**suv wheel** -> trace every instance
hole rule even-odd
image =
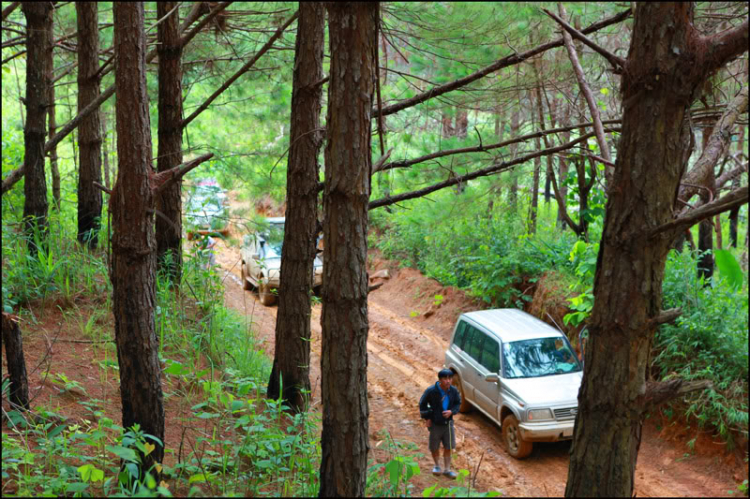
[[[533,443],[522,439],[517,419],[512,414],[507,416],[502,422],[502,432],[504,443],[509,454],[516,459],[522,459],[528,456],[531,452],[533,447]]]
[[[258,289],[260,301],[262,305],[267,306],[273,305],[275,303],[276,297],[271,291],[271,289],[268,283],[263,283],[263,282],[259,284]]]
[[[460,376],[458,374],[454,374],[455,384],[460,393],[461,399],[461,404],[459,409],[460,413],[468,413],[472,411],[473,407],[466,397],[461,380]]]
[[[248,280],[248,276],[246,264],[245,265],[244,260],[241,264],[242,285],[244,290],[249,290],[253,289],[251,284]]]

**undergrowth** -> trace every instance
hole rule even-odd
[[[554,229],[554,219],[541,216],[536,236],[526,234],[522,217],[509,211],[489,216],[485,205],[468,190],[459,196],[451,192],[440,193],[435,200],[418,199],[412,203],[412,209],[394,211],[390,216],[382,212],[373,215],[373,225],[382,229],[384,234],[372,243],[388,258],[399,260],[403,265],[416,267],[427,276],[435,279],[441,283],[465,289],[469,295],[482,299],[491,306],[523,308],[523,302],[532,299],[525,292],[545,272],[553,268],[571,272],[567,254],[575,239],[569,231],[560,233]]]
[[[49,378],[61,396],[71,392],[88,416],[76,419],[60,412],[52,397],[33,403],[31,412],[3,411],[2,494],[24,496],[174,496],[317,496],[320,457],[319,416],[312,412],[289,416],[280,400],[267,400],[265,392],[271,362],[259,348],[250,319],[223,307],[223,286],[215,268],[208,268],[206,255],[195,249],[185,259],[180,285],[176,287],[163,275],[157,275],[156,327],[165,383],[165,401],[176,399],[187,408],[178,424],[183,428],[181,441],[166,441],[164,462],[139,476],[139,451],[148,455],[155,444],[154,437],[142,434],[138,427],[122,428],[115,423],[119,415],[105,412],[111,401],[93,398],[51,360]],[[51,210],[47,247],[32,257],[17,224],[3,220],[3,310],[21,315],[25,324],[39,322],[38,313],[51,307],[60,307],[69,329],[92,341],[92,364],[98,368],[100,383],[119,379],[111,309],[111,286],[107,272],[107,227],[103,227],[100,248],[92,252],[75,243],[74,216],[63,209],[61,217]],[[8,382],[3,384],[3,398],[7,398]]]

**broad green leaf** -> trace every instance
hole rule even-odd
[[[715,260],[717,266],[722,276],[726,278],[730,285],[735,288],[739,288],[742,286],[743,278],[743,273],[741,268],[732,254],[726,250],[714,250]]]
[[[120,446],[106,446],[106,450],[113,453],[122,459],[126,461],[137,463],[138,459],[135,450]]]

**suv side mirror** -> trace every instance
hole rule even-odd
[[[486,375],[485,376],[485,381],[489,382],[493,382],[498,383],[499,381],[499,377],[497,373],[490,373]]]

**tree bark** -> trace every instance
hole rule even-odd
[[[50,2],[24,2],[21,7],[26,19],[27,32],[26,101],[27,117],[24,133],[24,145],[25,149],[23,169],[25,173],[23,214],[25,231],[29,239],[29,250],[34,256],[39,249],[33,239],[35,230],[39,231],[40,242],[45,246],[47,235],[47,218],[48,206],[45,170],[44,146],[46,135],[46,119],[49,94],[49,77],[45,63],[48,52],[51,51],[51,31],[52,25],[51,6]]]
[[[321,361],[323,409],[322,458],[320,473],[320,497],[365,496],[368,446],[367,354],[366,345],[368,332],[367,297],[368,293],[367,252],[368,201],[370,192],[371,156],[371,118],[377,55],[378,3],[327,3],[331,60],[325,157],[324,235],[325,239],[322,324],[322,354]]]
[[[108,131],[106,121],[106,113],[101,113],[102,139],[103,169],[103,174],[104,186],[109,189],[111,184],[110,181],[109,148],[108,141]]]
[[[518,175],[515,170],[509,172],[511,184],[509,190],[508,199],[511,209],[515,210],[517,205],[518,191]],[[511,115],[511,130],[510,132],[513,137],[517,136],[520,124],[519,119],[520,113],[519,109],[514,109]],[[518,143],[515,143],[510,146],[510,154],[512,159],[516,159],[518,152]],[[517,93],[516,101],[520,101],[520,95]]]
[[[79,152],[80,156],[78,186],[78,239],[79,243],[93,249],[97,247],[102,207],[102,192],[94,186],[94,182],[101,183],[101,126],[98,109],[81,120],[79,127]],[[76,2],[78,33],[78,113],[99,98],[100,93],[98,72],[99,68],[99,49],[98,6],[97,2]]]
[[[48,100],[49,104],[48,111],[48,135],[51,139],[56,133],[56,119],[55,88],[53,83],[54,65],[53,48],[51,45],[46,57],[46,68],[50,84],[48,88],[49,94]],[[58,164],[58,159],[57,148],[55,147],[49,151],[50,169],[52,180],[53,201],[55,208],[59,211],[61,204],[61,188],[60,174]]]
[[[117,89],[116,116],[118,160],[119,164],[117,181],[110,198],[110,209],[113,227],[111,280],[113,287],[113,302],[122,407],[122,426],[126,428],[138,423],[143,431],[164,441],[164,411],[154,314],[156,262],[153,211],[154,202],[150,179],[153,174],[148,99],[146,84],[146,52],[143,3],[115,2],[114,8],[115,55],[118,62],[115,79]],[[163,459],[164,448],[156,442],[156,449],[147,456],[142,456],[144,471]]]
[[[468,111],[464,109],[457,105],[456,110],[456,123],[455,130],[456,136],[462,139],[466,139],[468,132]]]
[[[275,354],[267,392],[269,398],[282,397],[294,412],[304,410],[306,405],[306,392],[310,392],[310,340],[311,296],[313,284],[313,263],[315,256],[317,230],[317,187],[319,171],[318,155],[321,144],[320,121],[322,86],[315,84],[323,78],[322,66],[325,34],[325,9],[321,3],[301,3],[295,51],[289,154],[287,174],[287,207],[281,269],[281,285],[275,335]]]
[[[180,40],[178,11],[163,20],[157,29],[159,69],[158,126],[158,142],[157,165],[159,173],[168,170],[182,163],[182,69],[181,65],[182,47]],[[182,264],[182,226],[181,179],[168,187],[156,199],[156,209],[161,213],[156,218],[157,261],[159,268],[164,269],[174,284],[180,283]],[[176,6],[178,2],[157,2],[157,16],[160,20]]]
[[[712,37],[703,37],[692,25],[693,5],[685,3],[637,3],[632,39],[621,87],[623,99],[623,126],[613,180],[609,194],[594,283],[595,300],[589,326],[589,344],[585,352],[585,365],[565,496],[631,497],[643,419],[649,398],[645,378],[653,335],[662,315],[662,284],[667,254],[681,223],[672,224],[674,202],[684,168],[684,152],[690,145],[690,132],[686,117],[697,91],[708,76],[734,57],[747,50],[747,24]],[[664,19],[670,19],[669,28],[665,29]]]
[[[729,216],[730,245],[734,248],[738,248],[738,228],[739,212],[739,208],[734,208],[736,209],[731,210]]]
[[[23,409],[28,410],[29,406],[28,380],[22,342],[22,337],[20,328],[15,317],[3,311],[2,316],[2,340],[5,348],[10,382],[9,398],[10,402]]]

